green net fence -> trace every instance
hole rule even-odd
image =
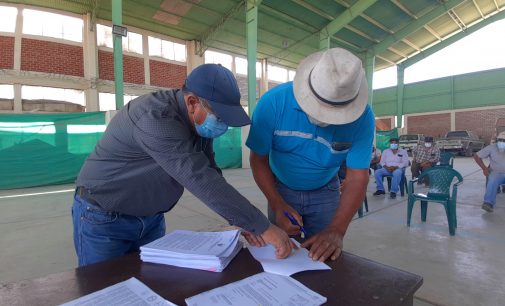
[[[105,118],[104,113],[96,112],[86,113],[44,114],[0,114],[0,174],[0,189],[8,189],[67,183],[73,183],[86,157],[92,150],[105,129]]]
[[[10,189],[68,183],[74,182],[86,158],[93,149],[105,130],[105,112],[87,112],[85,113],[44,114],[0,114],[0,189]],[[241,167],[241,128],[231,128],[226,134],[216,139],[214,145],[214,149],[216,153],[216,161],[221,168],[236,168]]]
[[[393,129],[393,130],[382,131],[378,130],[376,132],[376,147],[382,151],[383,151],[388,148],[389,148],[389,142],[390,138],[398,138],[398,133],[397,129]]]

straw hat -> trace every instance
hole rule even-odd
[[[314,53],[303,60],[298,67],[293,84],[295,97],[302,110],[311,117],[324,123],[331,124],[344,124],[352,122],[359,118],[363,113],[367,104],[368,98],[368,87],[364,71],[360,59],[345,49],[337,48],[333,48],[327,50]]]

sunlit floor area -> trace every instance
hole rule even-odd
[[[505,300],[505,234],[505,194],[498,194],[496,207],[493,213],[487,213],[480,208],[484,192],[485,178],[473,159],[457,157],[453,167],[463,175],[464,181],[459,190],[457,205],[458,226],[455,236],[450,237],[444,207],[435,203],[428,205],[427,221],[422,223],[419,203],[415,205],[410,228],[406,226],[407,214],[407,196],[390,199],[387,195],[374,197],[375,183],[371,175],[367,194],[370,211],[361,218],[355,218],[350,226],[344,242],[344,249],[348,252],[420,275],[424,278],[424,283],[415,296],[415,305],[502,305]],[[76,262],[73,246],[70,210],[74,185],[61,185],[40,188],[0,191],[0,244],[2,248],[0,255],[0,283],[38,277],[75,268]],[[187,192],[175,208],[166,215],[167,229],[218,230],[229,226],[226,222]],[[249,169],[224,170],[225,178],[245,196],[266,213],[266,201],[256,185]]]

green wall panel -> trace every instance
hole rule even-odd
[[[505,68],[496,69],[436,79],[405,85],[404,92],[404,114],[415,113],[420,113],[456,109],[480,107],[501,105],[505,105]],[[376,116],[396,115],[396,86],[382,89],[375,90],[374,95],[373,108]]]

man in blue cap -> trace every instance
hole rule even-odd
[[[286,233],[274,225],[255,207],[226,182],[214,160],[213,139],[225,133],[229,126],[243,126],[251,123],[240,103],[240,95],[236,80],[229,70],[217,64],[206,64],[198,67],[188,76],[182,89],[164,90],[144,95],[132,101],[118,112],[111,121],[102,137],[84,164],[76,181],[76,190],[72,211],[74,230],[74,241],[79,267],[137,251],[139,247],[165,235],[164,213],[172,209],[181,197],[185,188],[229,222],[245,230],[247,235],[261,238],[263,242],[272,244],[276,248],[278,258],[289,256],[293,246]]]

